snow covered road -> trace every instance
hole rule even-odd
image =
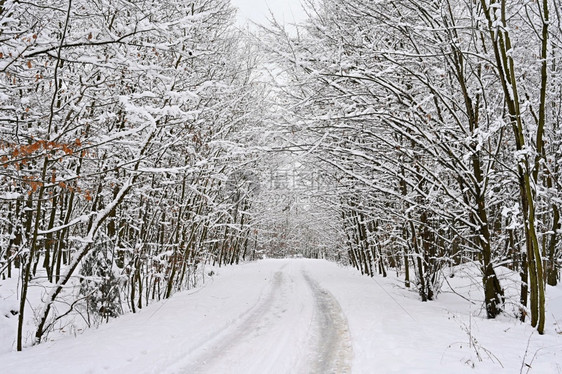
[[[57,373],[182,374],[207,373],[220,374],[315,373],[489,373],[503,369],[507,373],[519,372],[522,362],[533,360],[531,373],[562,373],[559,359],[562,351],[561,336],[555,333],[542,337],[533,336],[533,329],[512,319],[490,321],[464,313],[475,308],[455,296],[443,294],[439,302],[420,303],[415,292],[396,287],[397,280],[363,277],[353,270],[322,260],[268,260],[215,270],[217,274],[209,278],[202,288],[178,294],[168,300],[147,307],[135,315],[127,315],[77,337],[66,337],[18,352],[0,355],[0,373],[21,374]]]
[[[216,331],[213,338],[199,342],[201,348],[191,351],[188,357],[175,365],[179,373],[272,373],[276,372],[291,373],[350,373],[351,347],[347,323],[339,305],[329,292],[323,289],[298,266],[288,266],[289,262],[277,262],[280,266],[269,281],[268,285],[255,304],[235,320],[227,331]]]
[[[252,307],[245,312],[226,331],[217,331],[214,338],[200,342],[201,348],[194,350],[184,362],[190,362],[184,366],[180,363],[173,366],[180,368],[177,372],[190,373],[272,373],[276,372],[291,373],[350,373],[351,347],[347,323],[339,305],[329,292],[323,289],[298,266],[287,266],[289,262],[277,263],[281,265],[270,280],[266,290]]]
[[[316,303],[316,316],[314,325],[319,334],[315,347],[315,360],[314,365],[310,367],[310,373],[346,373],[350,372],[350,360],[352,356],[352,350],[351,343],[347,321],[337,300],[326,290],[322,288],[305,272],[304,277],[309,286],[312,291],[313,297]]]
[[[178,294],[168,301],[146,308],[136,315],[128,315],[75,338],[65,339],[31,348],[19,354],[13,353],[2,358],[8,373],[45,372],[44,362],[50,362],[48,372],[59,373],[312,373],[351,373],[352,347],[346,320],[338,303],[331,294],[320,286],[314,276],[307,272],[312,262],[304,260],[273,260],[243,265],[244,271],[235,271],[236,267],[218,270],[218,275],[208,278],[206,286],[191,293]]]

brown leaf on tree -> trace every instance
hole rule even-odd
[[[43,183],[39,181],[30,181],[29,183],[31,187],[31,191],[34,192],[36,192],[38,188],[43,186]]]
[[[63,152],[67,155],[69,155],[73,154],[73,150],[65,144],[63,144],[61,148]]]
[[[35,152],[41,148],[41,141],[39,141],[34,143],[29,146],[29,153]]]

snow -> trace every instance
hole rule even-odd
[[[2,195],[0,195],[0,200],[15,200],[24,195],[21,194],[16,192],[6,192]],[[1,102],[2,98],[0,95],[0,100]]]
[[[272,14],[280,22],[283,24],[288,23],[295,23],[306,19],[306,14],[302,7],[300,0],[271,1],[259,0],[233,0],[232,4],[238,8],[238,24],[243,25],[248,21],[252,21],[261,24],[267,24]]]
[[[533,373],[556,373],[562,371],[562,334],[555,316],[562,316],[562,287],[548,288],[548,318],[545,336],[538,336],[532,327],[508,315],[490,321],[483,318],[479,301],[469,302],[446,288],[437,301],[421,303],[414,291],[403,287],[399,278],[363,277],[356,270],[321,260],[288,259],[284,260],[264,260],[233,267],[214,269],[215,275],[207,277],[204,287],[177,294],[170,299],[144,308],[140,313],[127,315],[77,337],[66,337],[21,351],[0,354],[0,368],[3,373],[222,373],[418,373],[514,373],[521,371]],[[475,298],[479,293],[470,275],[472,269],[464,267],[447,280],[456,292]]]

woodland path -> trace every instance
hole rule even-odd
[[[191,363],[179,371],[186,373],[255,373],[262,372],[273,373],[277,372],[306,373],[349,373],[352,354],[351,344],[347,322],[338,303],[330,293],[324,289],[296,262],[283,262],[253,305],[234,320],[228,329],[214,331],[209,338],[199,342],[199,348],[189,353]],[[293,354],[286,354],[292,351],[294,346],[304,348]],[[233,307],[225,302],[224,309],[228,310]]]
[[[350,334],[346,318],[338,302],[330,292],[321,286],[314,266],[321,262],[295,259],[291,260],[266,260],[237,267],[213,268],[213,276],[207,275],[203,287],[174,295],[171,299],[146,307],[137,314],[124,316],[96,330],[90,330],[76,338],[66,338],[27,349],[20,354],[8,356],[7,373],[44,373],[45,367],[28,363],[52,362],[49,373],[167,373],[171,374],[238,373],[304,373],[309,374],[350,373],[353,356]],[[26,360],[26,356],[33,356],[34,360]],[[211,269],[205,269],[206,274],[211,273]]]
[[[17,352],[0,354],[0,374],[207,374],[320,374],[337,373],[370,374],[374,372],[418,374],[465,373],[494,373],[504,367],[503,372],[518,373],[526,351],[529,359],[537,352],[531,373],[560,373],[560,334],[539,337],[531,336],[533,329],[510,319],[494,321],[466,313],[473,312],[475,307],[453,293],[443,293],[437,302],[421,303],[415,291],[404,289],[400,279],[361,276],[355,269],[320,260],[284,259],[280,260],[264,260],[228,267],[205,269],[206,279],[204,284],[193,290],[175,294],[172,298],[144,307],[139,313],[126,315],[75,337],[65,337]],[[457,282],[457,290],[464,290],[474,276],[464,277],[459,273],[448,282]],[[554,301],[562,301],[562,291],[552,289],[550,294]],[[470,334],[478,343],[477,347],[468,343],[467,329],[470,325]],[[480,270],[464,269],[473,275]]]

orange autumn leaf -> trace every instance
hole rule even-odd
[[[63,144],[62,147],[63,152],[68,155],[71,155],[73,153],[72,149],[67,146],[69,145]]]
[[[41,182],[35,181],[31,181],[29,182],[31,187],[32,192],[36,192],[38,188],[43,186],[43,183]]]
[[[34,152],[40,149],[41,147],[41,142],[39,141],[40,142],[36,142],[30,145],[29,149],[30,151],[31,152],[29,153]]]

